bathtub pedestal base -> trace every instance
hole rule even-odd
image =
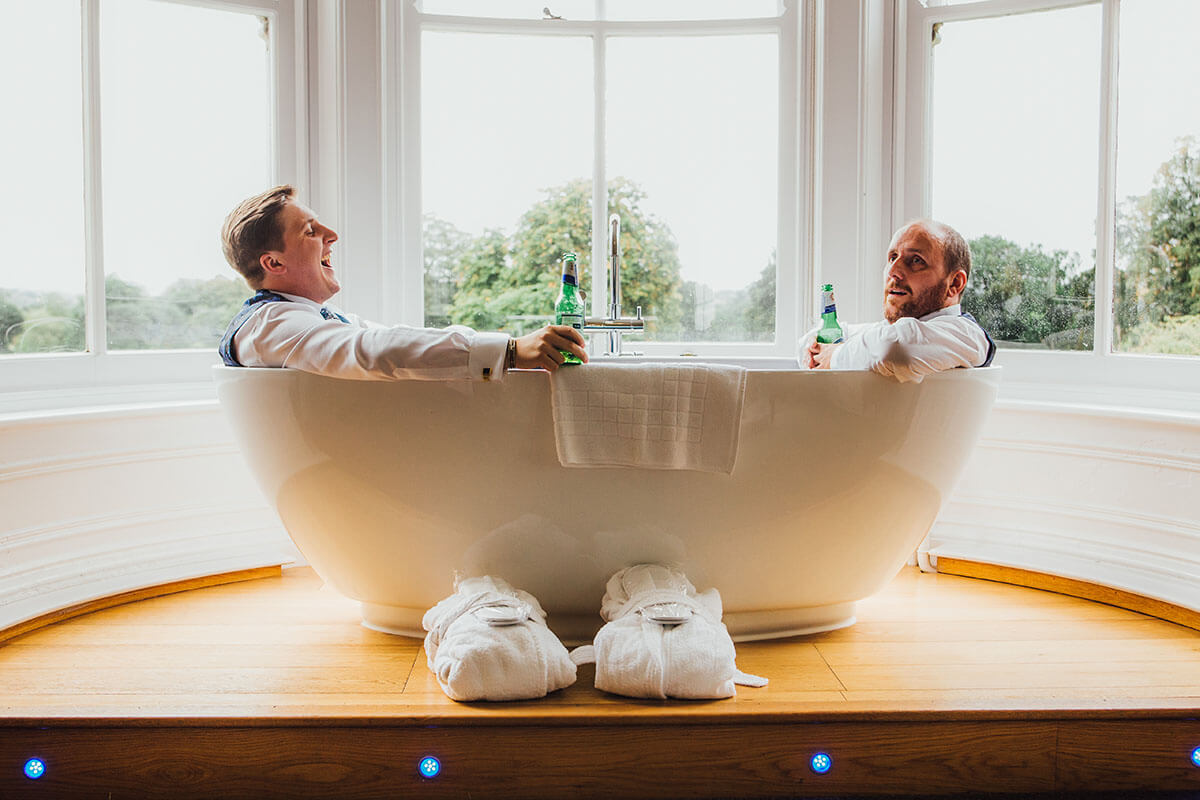
[[[847,627],[855,623],[855,602],[849,602],[822,606],[725,613],[723,620],[734,642],[749,641],[807,635]],[[363,602],[362,607],[362,624],[369,629],[391,634],[419,638],[426,635],[421,623],[426,610]],[[595,614],[580,615],[548,613],[548,625],[568,647],[590,643],[603,623],[598,610]]]
[[[735,642],[780,638],[813,634],[847,627],[854,624],[856,603],[849,602],[813,607],[804,607],[742,612],[726,612],[723,616],[723,621]]]
[[[385,633],[422,639],[427,635],[421,623],[426,609],[414,608],[361,602],[362,625],[367,628]]]

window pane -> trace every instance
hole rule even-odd
[[[646,339],[668,341],[774,341],[775,317],[778,168],[778,42],[770,35],[663,38],[615,38],[608,41],[607,119],[608,170],[627,234],[624,241],[623,302],[628,312],[640,303],[646,317]]]
[[[7,252],[0,264],[0,354],[75,351],[84,350],[84,290],[83,135],[81,111],[81,24],[79,0],[46,0],[5,5],[4,23],[0,36],[0,103],[6,124],[0,125],[0,151],[3,155],[3,189],[0,193],[0,227]]]
[[[1200,30],[1200,5],[1193,0],[1143,0],[1122,3],[1120,18],[1118,147],[1117,156],[1117,270],[1114,282],[1114,348],[1119,351],[1200,355],[1200,53],[1195,46],[1195,32]]]
[[[425,322],[433,327],[455,322],[479,329],[522,333],[552,322],[560,275],[559,257],[566,250],[578,252],[582,286],[590,281],[593,164],[592,53],[590,38],[521,36],[428,32],[422,36],[422,171],[425,266]]]
[[[1051,349],[1092,349],[1094,322],[1095,224],[1097,210],[1100,6],[1093,5],[1047,12],[943,24],[933,46],[934,72],[932,135],[932,209],[934,217],[958,229],[971,243],[974,265],[963,304],[1002,346]]]
[[[271,165],[269,59],[261,21],[254,15],[146,0],[100,3],[104,254],[106,275],[107,339],[110,349],[215,348],[229,319],[250,291],[222,258],[219,233],[224,216],[243,198],[270,187]]]

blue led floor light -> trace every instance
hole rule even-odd
[[[1191,760],[1194,766],[1200,767],[1200,747],[1196,747],[1191,754]]]
[[[419,772],[422,777],[427,778],[435,778],[440,772],[441,767],[440,762],[436,757],[430,756],[425,756],[419,763]]]
[[[827,754],[822,752],[814,755],[811,760],[810,765],[813,772],[819,774],[825,774],[832,768],[832,758]]]
[[[24,773],[26,777],[35,780],[41,777],[45,771],[45,765],[42,760],[35,758],[31,758],[24,764]]]

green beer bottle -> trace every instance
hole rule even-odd
[[[582,330],[584,319],[584,305],[579,293],[578,280],[577,255],[571,251],[562,255],[562,281],[561,290],[555,305],[555,325],[568,325],[578,330]],[[568,351],[559,351],[564,357],[563,365],[575,365],[582,364],[582,360]]]
[[[822,326],[817,335],[817,343],[839,343],[845,340],[843,330],[838,322],[832,284],[823,284],[822,289]]]

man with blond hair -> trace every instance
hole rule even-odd
[[[897,230],[889,246],[885,272],[884,321],[847,327],[844,343],[817,343],[815,329],[800,342],[800,361],[810,369],[871,370],[903,381],[920,381],[925,375],[958,367],[984,367],[991,364],[997,346],[971,314],[962,310],[960,303],[971,269],[971,252],[964,238],[950,226],[931,220],[917,220]]]
[[[516,339],[503,333],[482,333],[459,325],[438,329],[380,325],[334,308],[326,302],[341,289],[334,270],[332,245],[339,239],[335,231],[319,222],[315,213],[297,201],[293,186],[279,186],[243,201],[227,216],[221,233],[225,258],[256,292],[232,320],[218,348],[225,364],[232,366],[285,367],[341,378],[362,379],[494,380],[513,368],[556,370],[563,360],[562,350],[587,360],[582,334],[569,326],[551,325]]]

